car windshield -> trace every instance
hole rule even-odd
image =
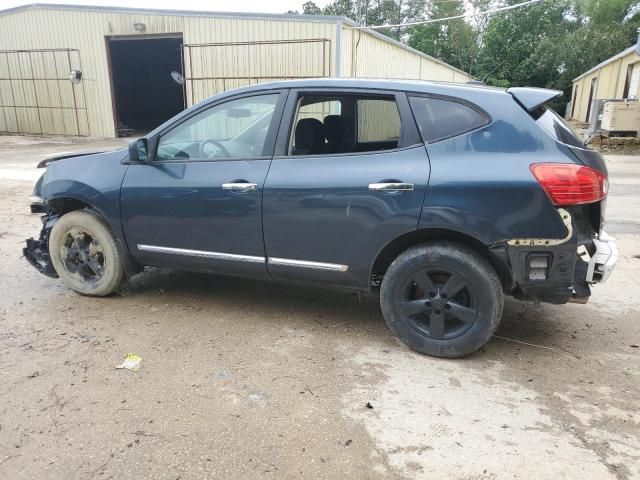
[[[541,126],[552,136],[558,141],[566,144],[570,146],[584,148],[585,144],[581,134],[572,127],[559,115],[552,109],[546,106],[542,109],[543,113],[539,116],[536,121]]]

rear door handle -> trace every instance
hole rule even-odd
[[[388,182],[384,183],[372,183],[368,185],[368,189],[374,191],[412,191],[414,188],[414,184],[410,183],[396,182]]]
[[[232,183],[226,183],[222,184],[222,190],[231,190],[237,192],[245,192],[252,191],[257,189],[257,183],[239,182],[234,182]]]

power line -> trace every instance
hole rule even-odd
[[[394,28],[428,24],[464,18],[483,16],[531,5],[539,2],[542,0],[530,0],[525,2],[509,6],[497,8],[475,13],[470,13],[454,16],[435,19],[397,24],[390,24],[374,26],[354,26],[346,27],[344,28],[357,29],[373,29]]]

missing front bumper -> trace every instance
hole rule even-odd
[[[58,275],[51,262],[48,250],[47,242],[42,240],[36,240],[32,238],[26,240],[26,247],[22,249],[24,256],[29,263],[41,273],[53,278],[58,278]]]
[[[58,275],[54,268],[49,254],[48,243],[50,231],[58,217],[55,215],[47,215],[43,217],[43,227],[40,233],[39,239],[30,238],[26,240],[26,245],[23,249],[23,255],[28,262],[41,273],[52,278],[58,278]]]

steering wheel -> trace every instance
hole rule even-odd
[[[202,158],[207,158],[224,157],[228,158],[231,157],[230,153],[226,147],[220,142],[216,140],[208,139],[203,141],[200,145],[199,149],[199,153]],[[212,154],[206,147],[211,144],[217,148],[217,151]],[[217,155],[221,153],[224,155]]]

